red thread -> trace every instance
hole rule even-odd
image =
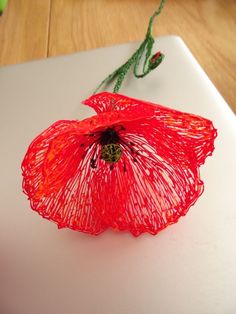
[[[203,192],[203,183],[200,178],[199,167],[214,150],[214,140],[217,134],[212,122],[204,118],[117,94],[108,93],[104,92],[91,97],[83,103],[94,108],[98,114],[82,121],[74,121],[60,120],[41,133],[30,145],[22,163],[23,181],[23,190],[28,196],[32,208],[45,218],[56,222],[59,228],[67,227],[75,230],[97,235],[109,227],[115,230],[126,230],[137,236],[144,232],[155,234],[169,225],[178,221],[179,217],[183,216]],[[115,148],[119,147],[122,151],[120,159],[116,162],[108,162],[103,159],[101,151],[105,144],[112,144]]]
[[[161,52],[160,51],[158,52],[151,58],[151,62],[153,63],[161,56]]]

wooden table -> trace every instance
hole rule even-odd
[[[9,0],[9,4],[0,19],[0,65],[14,64],[36,59],[65,54],[116,44],[140,40],[144,37],[149,17],[158,5],[158,0],[33,0]],[[165,8],[154,27],[154,35],[176,34],[182,37],[218,89],[234,111],[236,111],[236,0],[168,0]]]

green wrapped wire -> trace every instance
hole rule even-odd
[[[141,78],[147,75],[151,71],[155,69],[162,61],[164,59],[164,55],[160,52],[158,52],[152,55],[152,49],[155,41],[153,37],[152,32],[153,23],[155,19],[161,12],[165,4],[166,0],[161,0],[160,4],[158,9],[154,12],[149,21],[147,32],[144,40],[139,47],[131,57],[121,66],[105,78],[100,84],[95,91],[94,94],[96,94],[103,85],[109,85],[111,82],[116,80],[113,90],[114,93],[118,93],[120,89],[126,75],[133,65],[133,73],[136,78]],[[139,74],[140,65],[141,61],[144,57],[143,67],[141,72]]]

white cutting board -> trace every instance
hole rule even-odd
[[[66,229],[58,230],[55,224],[44,219],[31,210],[29,204],[21,188],[21,174],[20,165],[28,145],[37,134],[59,119],[81,119],[93,114],[93,110],[81,105],[81,101],[89,96],[100,81],[130,56],[138,45],[134,43],[19,65],[0,68],[0,141],[1,145],[0,162],[0,223],[0,314],[160,314],[236,314],[236,182],[236,118],[180,38],[172,36],[157,38],[156,50],[161,50],[166,56],[162,65],[143,80],[137,80],[129,76],[121,92],[129,96],[157,103],[206,117],[212,120],[218,132],[213,156],[207,158],[205,165],[201,167],[201,176],[205,183],[205,191],[198,201],[178,223],[169,227],[156,236],[146,234],[136,238],[127,233],[106,232],[97,237],[83,234]]]

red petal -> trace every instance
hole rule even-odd
[[[199,176],[199,165],[203,163],[206,157],[211,154],[214,148],[213,144],[216,132],[211,122],[203,118],[133,99],[124,96],[105,93],[107,97],[114,97],[116,110],[105,112],[82,121],[59,121],[40,134],[30,146],[22,164],[23,176],[23,187],[31,202],[31,207],[43,216],[56,222],[59,227],[66,227],[94,234],[98,234],[108,227],[120,230],[130,230],[135,236],[145,231],[155,234],[168,225],[177,221],[181,215],[185,215],[189,208],[197,199],[203,190],[203,184]],[[119,133],[123,153],[120,161],[114,164],[114,169],[110,170],[110,165],[101,159],[97,158],[97,169],[92,169],[89,162],[94,155],[101,156],[101,146],[93,144],[97,140],[95,132],[115,125],[122,125],[126,130],[121,129]],[[93,96],[93,100],[100,95]]]
[[[92,96],[88,99],[83,102],[84,104],[89,106],[93,108],[97,113],[102,113],[115,110],[115,111],[132,110],[137,109],[137,114],[140,114],[142,112],[148,112],[151,116],[154,111],[156,105],[151,103],[136,99],[135,99],[119,94],[110,93],[106,92],[103,92]]]
[[[84,103],[94,108],[96,112],[102,112],[112,110],[112,103],[116,111],[122,113],[124,116],[129,118],[125,120],[131,120],[130,117],[140,118],[144,117],[149,118],[155,117],[156,123],[162,131],[171,136],[178,136],[182,137],[183,144],[191,151],[200,164],[204,163],[205,158],[214,150],[214,139],[217,135],[217,132],[210,120],[191,114],[179,111],[160,105],[131,98],[123,95],[104,92],[93,96],[88,99]]]
[[[76,230],[80,230],[94,234],[98,234],[107,228],[96,213],[96,209],[91,202],[91,198],[93,191],[91,188],[91,181],[93,176],[93,172],[90,173],[90,165],[87,158],[82,158],[86,148],[94,142],[94,137],[85,136],[78,131],[80,128],[80,123],[75,121],[58,121],[38,136],[31,144],[22,163],[23,178],[23,188],[30,200],[32,209],[39,212],[42,216],[57,223],[59,228],[68,227]]]
[[[143,232],[148,232],[155,234],[170,224],[177,222],[180,216],[185,215],[190,207],[194,204],[203,191],[203,183],[200,178],[199,167],[214,150],[214,140],[216,136],[216,131],[210,121],[201,117],[133,99],[124,96],[111,94],[110,97],[117,100],[115,109],[132,116],[149,112],[149,118],[132,121],[127,121],[122,124],[126,129],[121,139],[131,147],[124,146],[122,159],[117,163],[111,173],[105,171],[101,164],[98,168],[103,169],[94,176],[94,182],[99,192],[92,197],[95,205],[103,204],[101,219],[114,228],[120,230],[129,230],[136,236]],[[130,153],[131,149],[139,150],[137,155]],[[110,96],[106,92],[105,97]],[[127,170],[124,171],[124,164]],[[97,96],[101,100],[101,95]]]
[[[88,100],[83,101],[84,104],[89,106],[93,108],[94,109],[96,113],[102,113],[108,111],[112,111],[113,109],[114,104],[116,100],[116,94],[109,93],[105,92],[91,96]]]
[[[155,121],[150,121],[151,125],[144,120],[143,121],[129,122],[124,125],[127,133],[123,138],[126,143],[132,143],[132,148],[126,148],[120,162],[115,167],[112,177],[108,175],[109,184],[104,191],[100,190],[96,197],[96,203],[101,203],[105,194],[105,213],[107,221],[113,228],[121,230],[129,230],[136,236],[143,232],[148,232],[153,234],[157,233],[168,225],[178,221],[179,217],[186,214],[190,206],[194,204],[203,191],[203,184],[200,179],[198,166],[192,155],[182,144],[180,138],[167,137],[157,128],[155,128]],[[104,178],[97,178],[97,182],[104,186],[103,179]],[[121,168],[125,162],[128,167],[126,172]],[[137,150],[138,154],[131,153],[131,149]],[[115,214],[108,212],[110,206]]]
[[[168,128],[163,128],[155,118],[148,121],[144,120],[146,119],[127,122],[123,125],[126,129],[121,136],[124,143],[122,146],[123,152],[121,160],[115,164],[114,168],[111,172],[104,164],[102,160],[98,166],[98,170],[93,178],[93,185],[97,193],[93,194],[93,203],[96,208],[100,208],[99,212],[103,221],[114,229],[131,231],[136,237],[143,232],[147,232],[155,234],[170,224],[177,222],[180,216],[185,215],[190,207],[194,204],[203,191],[203,183],[200,178],[199,173],[199,162],[204,160],[197,160],[195,155],[184,142],[184,134],[170,133]],[[204,156],[211,154],[213,149],[214,133],[214,129],[212,129],[211,137],[208,138],[212,145],[208,144],[209,149]],[[200,138],[197,143],[199,156],[202,156],[202,150],[206,149]],[[187,128],[185,136],[189,133]]]

